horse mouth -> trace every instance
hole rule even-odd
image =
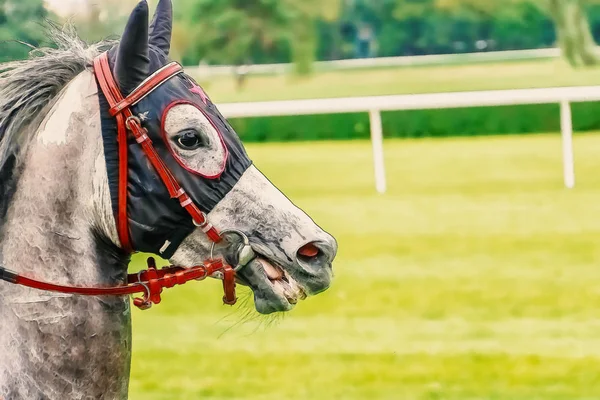
[[[292,310],[299,301],[308,298],[307,293],[300,283],[293,278],[287,271],[276,262],[263,255],[259,255],[238,273],[238,282],[253,289],[256,310],[260,313],[267,314]]]

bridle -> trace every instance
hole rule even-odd
[[[177,199],[182,207],[190,214],[194,225],[205,233],[212,243],[210,259],[201,265],[188,268],[177,266],[169,266],[158,270],[154,258],[148,258],[148,268],[135,274],[129,274],[126,285],[110,287],[81,287],[54,284],[23,276],[0,266],[0,280],[37,289],[71,294],[95,296],[106,295],[124,295],[143,293],[143,297],[134,298],[133,304],[141,309],[148,309],[154,304],[160,303],[162,290],[194,280],[203,280],[210,276],[222,280],[224,293],[223,302],[229,305],[236,304],[235,281],[236,273],[256,257],[244,232],[232,230],[219,233],[182,187],[156,151],[140,117],[133,114],[132,107],[173,77],[183,72],[181,65],[175,62],[168,64],[151,75],[126,97],[123,96],[116,82],[109,64],[108,53],[104,53],[94,60],[94,72],[100,87],[109,104],[109,114],[117,120],[117,127],[119,162],[118,211],[115,215],[119,239],[124,250],[129,253],[134,252],[130,237],[127,209],[128,196],[127,191],[129,171],[128,166],[128,133],[132,134],[166,187],[172,199]],[[243,240],[238,255],[238,265],[234,268],[221,259],[213,258],[215,245],[223,242],[225,233],[235,234]]]

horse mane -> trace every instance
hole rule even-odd
[[[28,144],[59,94],[68,83],[87,68],[91,67],[94,58],[114,45],[115,41],[104,41],[89,45],[79,38],[73,25],[61,26],[48,22],[46,28],[46,36],[51,44],[47,47],[33,47],[28,59],[0,64],[0,227],[14,189],[19,162],[19,157]]]

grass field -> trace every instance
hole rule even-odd
[[[276,321],[258,319],[243,323],[250,305],[232,310],[220,304],[219,282],[195,283],[165,293],[163,304],[147,312],[134,310],[134,349],[131,389],[131,400],[182,399],[469,399],[595,399],[600,398],[600,134],[575,136],[577,187],[569,192],[562,184],[559,134],[519,137],[386,141],[389,194],[374,195],[370,147],[366,142],[271,144],[248,147],[253,160],[273,181],[339,239],[340,249],[334,286],[327,292],[300,304],[295,311]]]
[[[230,77],[213,77],[204,80],[199,77],[201,83],[215,102],[258,101],[356,96],[482,90],[566,86],[591,85],[600,85],[600,70],[596,68],[573,69],[560,59],[457,65],[429,66],[365,70],[321,72],[307,78],[297,79],[288,75],[272,76],[250,76],[244,90],[237,92],[234,80]]]

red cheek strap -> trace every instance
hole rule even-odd
[[[212,242],[218,243],[223,239],[214,226],[209,223],[205,214],[196,205],[183,189],[173,174],[159,156],[139,118],[133,115],[131,107],[163,83],[172,77],[182,72],[182,67],[176,63],[170,64],[159,70],[145,81],[127,97],[123,97],[113,76],[110,67],[107,52],[94,60],[94,67],[99,84],[107,99],[111,108],[110,112],[117,120],[119,148],[119,199],[117,223],[120,241],[125,249],[129,252],[133,251],[130,236],[127,212],[128,161],[127,132],[131,132],[169,192],[171,198],[178,199],[181,205],[190,215],[195,225],[204,231]]]

